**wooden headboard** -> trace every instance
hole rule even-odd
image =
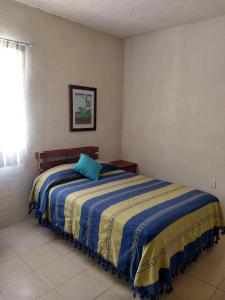
[[[53,167],[63,164],[70,163],[74,163],[78,161],[81,153],[87,154],[88,155],[94,159],[98,159],[99,155],[98,156],[99,148],[100,147],[94,146],[88,146],[84,147],[74,148],[64,149],[52,150],[40,152],[35,152],[35,156],[38,161],[38,165],[39,173],[41,173]]]

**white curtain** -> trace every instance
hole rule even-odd
[[[24,70],[25,50],[24,46],[18,45],[19,44],[4,41],[0,41],[0,167],[17,165],[21,163],[24,158],[26,143],[26,128],[25,113],[24,90]]]

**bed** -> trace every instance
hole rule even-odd
[[[72,168],[82,152],[97,160],[99,147],[90,146],[88,147],[65,149],[41,152],[36,153],[40,175],[34,179],[29,205],[29,212],[35,211],[41,225],[48,227],[87,253],[107,270],[109,269],[115,274],[126,277],[130,284],[134,294],[139,293],[141,298],[150,297],[156,300],[162,292],[168,293],[172,291],[172,279],[175,274],[183,272],[187,264],[197,258],[201,251],[211,246],[218,241],[220,231],[224,231],[224,219],[221,206],[217,198],[210,194],[199,190],[165,181],[151,178],[117,169],[113,164],[102,162],[103,170],[98,181],[90,180],[75,172]]]

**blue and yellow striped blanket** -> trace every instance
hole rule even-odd
[[[210,194],[184,186],[119,170],[108,171],[101,175],[99,181],[93,181],[82,177],[70,169],[72,165],[68,164],[53,168],[41,174],[35,179],[30,199],[30,208],[35,208],[41,223],[49,225],[53,230],[71,238],[75,244],[79,244],[101,260],[104,265],[127,275],[134,291],[139,292],[143,298],[150,295],[157,296],[165,288],[167,292],[172,291],[172,276],[178,269],[182,271],[189,260],[195,259],[201,250],[211,245],[218,239],[219,229],[224,227],[224,219],[222,210],[218,199]]]

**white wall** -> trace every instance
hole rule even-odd
[[[140,163],[140,172],[153,177],[165,179],[203,189],[219,196],[225,209],[225,16],[203,22],[127,39],[125,43],[124,90],[122,138],[122,158]],[[209,189],[209,181],[212,177],[217,180],[217,189]]]
[[[0,0],[0,35],[32,42],[34,48],[27,50],[26,59],[27,105],[28,127],[28,145],[27,162],[23,167],[5,168],[0,168],[0,227],[19,221],[27,217],[27,201],[32,181],[37,170],[34,155],[34,151],[89,145],[96,145],[100,147],[101,158],[108,160],[118,158],[120,149],[121,109],[123,62],[123,41],[110,35],[102,33],[32,8],[7,0]],[[97,105],[97,132],[69,133],[69,105],[68,84],[77,84],[96,87],[98,92]]]
[[[225,206],[225,17],[128,39],[125,42],[124,83],[124,100],[122,105],[123,61],[123,40],[114,37],[9,0],[0,0],[0,35],[32,42],[33,48],[26,53],[26,89],[28,124],[28,145],[27,162],[23,167],[0,168],[0,227],[6,226],[27,217],[27,200],[32,181],[37,171],[34,155],[34,151],[89,145],[100,145],[101,158],[108,160],[122,158],[140,163],[140,172],[153,177],[165,179],[197,187],[217,194]],[[97,132],[69,133],[69,109],[68,84],[78,84],[97,87],[98,91],[97,120]],[[214,191],[208,188],[209,178],[217,178],[217,187]],[[122,137],[121,134],[121,116],[123,106]]]

